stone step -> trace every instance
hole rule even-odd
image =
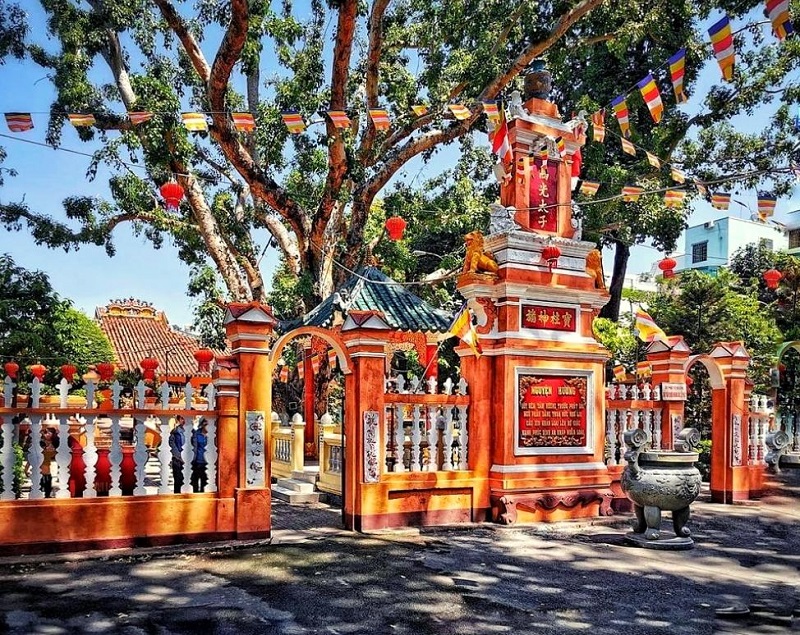
[[[277,484],[274,484],[271,489],[273,497],[291,504],[312,503],[318,503],[320,497],[319,492],[313,492],[309,493],[299,492],[295,490],[286,489]]]
[[[319,480],[319,466],[306,466],[303,471],[293,471],[291,478],[295,480],[302,481],[314,484]]]
[[[309,483],[308,481],[291,478],[279,478],[276,485],[286,490],[294,491],[300,493],[313,493],[315,489],[315,483]]]

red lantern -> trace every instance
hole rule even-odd
[[[391,240],[396,241],[401,240],[407,223],[399,216],[395,216],[386,220],[385,224],[385,228]]]
[[[658,264],[658,268],[662,270],[664,278],[671,278],[675,277],[674,269],[677,265],[677,261],[670,257],[662,259]]]
[[[98,373],[101,381],[110,381],[113,376],[115,371],[115,367],[113,363],[107,362],[102,362],[97,364],[96,365],[96,370]]]
[[[177,209],[184,196],[185,190],[181,185],[173,181],[169,181],[161,186],[160,191],[162,198],[163,198],[168,209]]]
[[[44,375],[47,369],[44,365],[39,363],[29,366],[29,370],[34,377],[37,378],[40,382],[43,381]]]
[[[158,368],[159,364],[158,360],[151,356],[149,356],[141,361],[140,364],[143,370],[143,379],[148,380],[155,380],[155,370]]]
[[[542,260],[546,262],[548,266],[551,270],[557,263],[558,259],[561,255],[561,251],[560,248],[554,245],[547,245],[542,251]]]
[[[203,348],[196,350],[193,356],[198,363],[198,372],[208,372],[210,369],[210,363],[214,358],[214,352],[207,348]]]
[[[19,369],[19,365],[13,361],[9,361],[4,365],[4,369],[7,376],[11,378],[12,380],[17,378],[17,376]]]
[[[781,272],[773,268],[768,270],[763,274],[763,278],[766,284],[769,289],[776,289],[780,280],[783,276]]]
[[[73,365],[68,363],[61,366],[61,372],[63,377],[67,382],[71,383],[76,372],[77,372],[77,368]]]

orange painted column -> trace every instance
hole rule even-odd
[[[658,341],[649,346],[646,357],[652,368],[652,385],[673,384],[685,384],[685,366],[691,351],[686,344],[682,336],[669,337],[667,342]],[[661,437],[662,449],[673,449],[674,435],[684,427],[685,405],[685,400],[664,400],[661,424]],[[665,393],[662,389],[662,401]]]
[[[237,358],[240,377],[238,426],[241,433],[238,440],[239,466],[237,482],[234,492],[236,511],[235,529],[237,537],[241,539],[267,537],[271,534],[270,505],[271,501],[269,456],[271,410],[272,370],[269,358],[270,343],[274,327],[277,323],[269,306],[254,303],[245,304],[233,303],[228,306],[225,319],[226,336],[230,342],[233,355]]]
[[[468,346],[461,345],[456,349],[460,356],[461,372],[467,383],[470,397],[469,430],[469,468],[474,474],[473,521],[478,522],[489,519],[491,508],[489,482],[489,474],[492,463],[491,449],[493,445],[491,420],[494,389],[491,379],[494,375],[493,367],[494,358],[486,356],[476,357]]]
[[[385,331],[376,333],[376,329],[355,328],[345,331],[346,323],[341,334],[352,362],[352,373],[346,376],[345,432],[346,446],[346,460],[344,482],[345,495],[343,503],[346,527],[359,531],[372,528],[370,517],[376,517],[380,511],[384,502],[379,493],[375,492],[374,505],[365,485],[377,482],[365,458],[365,420],[373,418],[377,412],[377,449],[369,460],[374,462],[379,476],[383,469],[385,438],[383,433],[385,416],[384,411]]]

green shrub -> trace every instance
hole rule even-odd
[[[710,479],[711,461],[711,455],[712,441],[708,439],[706,440],[701,440],[699,449],[700,453],[697,466],[701,474],[702,480],[707,483]]]
[[[24,455],[22,447],[18,444],[13,444],[14,460],[12,487],[16,499],[21,497],[21,486],[25,477],[24,470]],[[3,483],[3,469],[0,465],[0,483]]]

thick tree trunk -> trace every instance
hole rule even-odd
[[[627,265],[630,255],[630,246],[621,242],[616,242],[615,248],[613,269],[611,281],[609,288],[610,298],[609,302],[603,307],[599,315],[600,317],[607,318],[616,322],[619,318],[622,293],[624,286]]]

